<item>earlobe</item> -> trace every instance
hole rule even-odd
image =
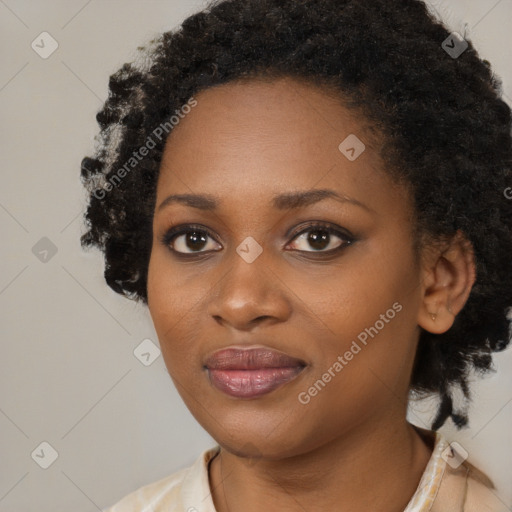
[[[462,309],[467,300],[476,279],[476,267],[473,246],[459,230],[457,233],[443,250],[434,251],[425,266],[420,308],[418,314],[418,324],[424,329],[435,334],[440,334],[449,330],[452,326],[456,316]]]
[[[447,307],[440,303],[436,306],[429,306],[428,304],[424,304],[419,313],[418,320],[418,324],[424,329],[434,334],[441,334],[449,330],[452,326],[455,319],[455,315],[449,306]]]

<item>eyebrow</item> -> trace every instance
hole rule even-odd
[[[329,198],[336,200],[342,203],[349,203],[360,207],[370,212],[375,213],[373,209],[353,198],[339,194],[333,190],[329,189],[310,189],[312,190],[285,193],[274,196],[271,201],[272,206],[278,210],[295,209],[301,208]],[[165,207],[173,203],[179,203],[202,210],[209,211],[213,211],[217,209],[220,203],[214,196],[207,194],[175,194],[169,196],[161,202],[157,209],[159,211]]]

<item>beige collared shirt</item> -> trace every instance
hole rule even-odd
[[[507,512],[511,510],[499,497],[492,484],[486,476],[466,461],[461,463],[453,453],[449,444],[439,432],[429,434],[435,436],[434,449],[415,493],[403,512]],[[217,446],[203,452],[191,467],[178,471],[165,478],[142,487],[126,496],[116,504],[103,512],[216,512],[210,491],[208,472],[208,464],[221,448]]]

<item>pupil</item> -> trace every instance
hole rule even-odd
[[[199,234],[196,232],[192,232],[187,234],[187,247],[193,250],[201,249],[202,248],[201,244],[205,245],[204,244],[206,241],[206,236]],[[195,244],[199,244],[199,247],[196,245]]]
[[[329,233],[325,231],[318,230],[316,231],[311,231],[308,237],[308,242],[313,248],[318,249],[323,249],[328,244],[329,240]],[[316,235],[321,232],[320,236]],[[327,244],[324,243],[327,241]]]

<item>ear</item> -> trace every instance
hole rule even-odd
[[[456,316],[462,309],[468,298],[476,279],[476,267],[473,246],[459,230],[443,249],[430,247],[423,266],[421,303],[418,313],[418,324],[425,330],[435,334],[440,334],[449,330],[452,326]]]

